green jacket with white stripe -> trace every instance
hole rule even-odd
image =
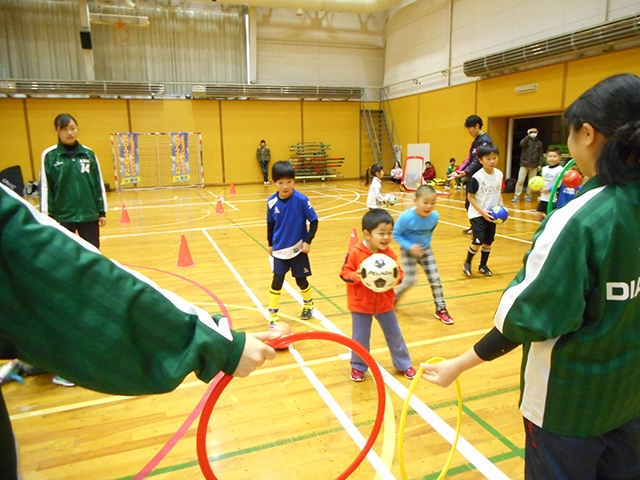
[[[524,266],[503,294],[495,316],[496,327],[510,340],[523,343],[520,408],[525,418],[549,432],[564,436],[587,437],[608,432],[640,416],[640,165],[633,165],[628,172],[628,184],[601,186],[597,177],[591,179],[576,198],[547,217],[535,235],[532,248],[524,257]]]
[[[213,319],[207,312],[189,303],[175,294],[160,288],[149,279],[110,260],[89,244],[36,211],[7,188],[0,186],[0,305],[2,309],[0,324],[0,358],[18,358],[68,379],[81,386],[105,393],[129,395],[160,393],[175,389],[189,373],[194,372],[199,379],[208,382],[220,371],[231,375],[238,365],[245,343],[245,333],[232,331],[225,317],[217,316]]]
[[[84,222],[97,221],[100,217],[104,217],[108,209],[104,184],[96,155],[91,149],[82,145],[78,141],[74,155],[61,142],[44,150],[42,156],[40,191],[40,202],[41,212],[50,216],[60,222]]]

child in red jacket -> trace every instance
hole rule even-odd
[[[415,378],[416,372],[412,366],[407,346],[401,332],[394,309],[395,294],[393,289],[380,293],[373,292],[362,283],[360,275],[360,265],[368,257],[375,253],[385,254],[397,262],[397,256],[389,246],[393,238],[394,219],[385,209],[372,209],[363,216],[362,225],[364,240],[354,245],[350,250],[345,260],[340,276],[347,284],[347,294],[348,306],[352,316],[352,338],[369,351],[373,316],[378,320],[388,345],[395,368],[409,379]],[[368,365],[353,351],[351,357],[351,381],[362,382]],[[399,280],[402,280],[402,271],[399,266]]]

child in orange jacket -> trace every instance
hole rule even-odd
[[[360,266],[365,259],[375,253],[380,253],[388,256],[397,262],[397,256],[389,246],[393,238],[394,219],[385,209],[372,209],[363,215],[362,224],[364,240],[354,245],[350,250],[343,265],[340,276],[347,284],[347,294],[348,306],[352,316],[352,338],[369,351],[373,316],[377,319],[385,336],[395,368],[409,379],[415,378],[416,372],[412,366],[407,346],[401,332],[394,309],[395,294],[393,289],[380,293],[372,291],[362,283],[360,275]],[[353,351],[351,357],[351,381],[362,382],[368,365]],[[399,266],[399,282],[402,278],[402,271]]]

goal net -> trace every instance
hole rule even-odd
[[[204,181],[201,134],[197,132],[122,132],[111,134],[111,140],[116,190],[138,188],[204,187]]]

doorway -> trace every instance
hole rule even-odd
[[[563,158],[568,153],[567,140],[569,131],[560,114],[551,114],[539,116],[511,118],[509,124],[509,159],[507,159],[505,178],[517,178],[519,169],[521,152],[520,141],[527,136],[527,130],[534,127],[538,128],[538,137],[542,142],[545,154],[550,146],[559,146],[563,153]]]

